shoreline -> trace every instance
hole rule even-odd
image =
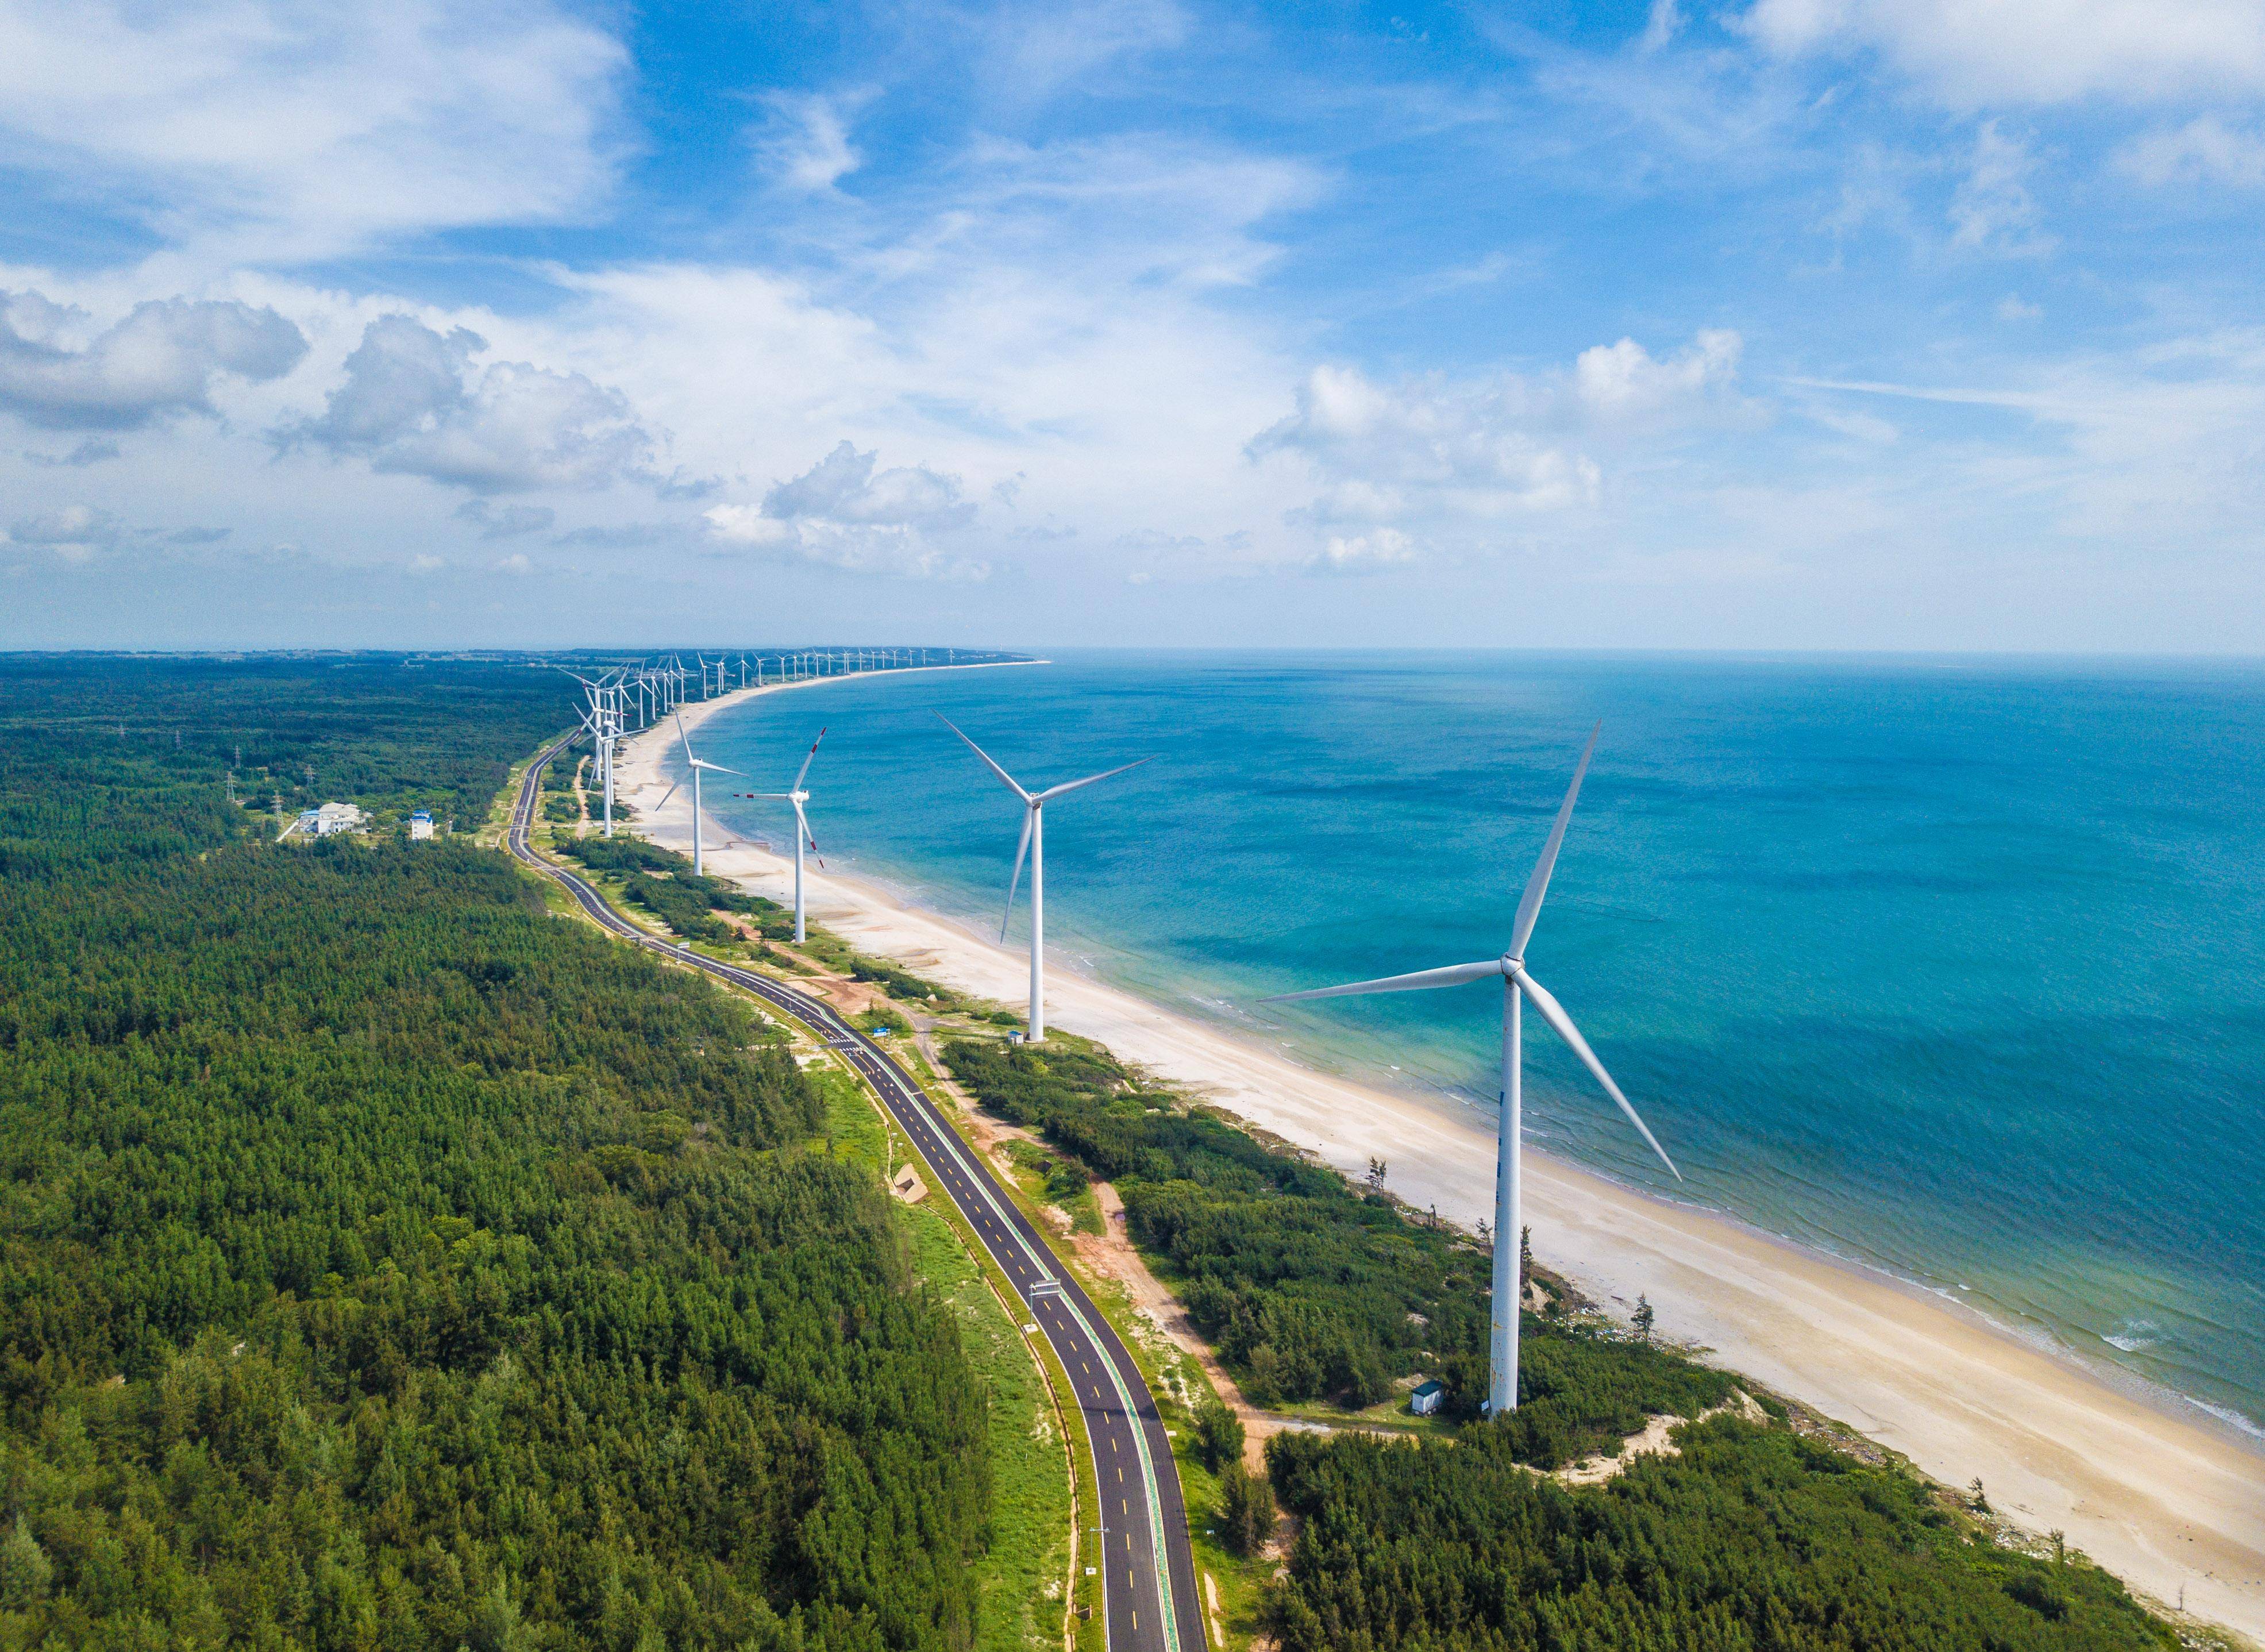
[[[2067,1349],[2043,1347],[1970,1305],[1870,1264],[1818,1252],[1728,1216],[1623,1185],[1530,1147],[1525,1162],[1538,1252],[1592,1297],[1626,1314],[1640,1291],[1651,1299],[1662,1332],[1854,1428],[1948,1486],[1982,1480],[1994,1508],[2039,1535],[2054,1529],[2134,1589],[2202,1618],[2265,1641],[2265,1457],[2229,1423],[2185,1415],[2150,1398],[2135,1372],[2121,1383]],[[1491,1211],[1493,1137],[1433,1102],[1306,1065],[1256,1029],[1236,1033],[1054,964],[1047,979],[1049,1018],[1355,1176],[1372,1155],[1392,1162],[1391,1190],[1467,1226]],[[900,891],[812,866],[806,873],[810,916],[855,945],[977,996],[1018,1005],[1027,994],[1027,952],[1001,947]],[[675,729],[664,724],[623,744],[615,794],[640,809],[637,826],[658,843],[689,848],[689,797],[652,816]],[[738,840],[710,812],[702,828],[709,870],[791,903],[791,860]],[[751,696],[839,680],[822,678],[740,690],[682,708],[686,728]]]

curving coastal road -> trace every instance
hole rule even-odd
[[[587,917],[619,937],[745,989],[812,1030],[866,1079],[925,1162],[931,1183],[947,1193],[1011,1284],[1028,1318],[1045,1335],[1068,1376],[1092,1446],[1100,1500],[1099,1554],[1081,1544],[1082,1560],[1100,1568],[1104,1586],[1104,1627],[1109,1652],[1206,1652],[1204,1619],[1175,1460],[1154,1401],[1132,1356],[1075,1279],[1060,1269],[1051,1250],[979,1156],[965,1146],[917,1083],[874,1041],[845,1022],[828,1004],[768,977],[707,958],[627,922],[579,875],[535,854],[529,838],[543,770],[572,740],[560,740],[530,763],[516,797],[506,842],[512,855],[563,885]]]

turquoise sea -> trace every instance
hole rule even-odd
[[[2246,665],[1405,653],[1107,653],[1073,654],[1042,666],[859,680],[758,700],[706,725],[702,755],[781,787],[822,724],[809,812],[829,866],[914,890],[931,906],[994,924],[1020,822],[1016,802],[935,718],[945,712],[1034,789],[1154,753],[1159,761],[1048,809],[1049,940],[1054,954],[1162,1003],[1290,1040],[1319,1064],[1464,1099],[1492,1095],[1492,1007],[1473,990],[1261,1008],[1265,993],[1492,956],[1502,950],[1519,891],[1590,725],[1603,738],[1529,956],[1690,1178],[1676,1189],[1546,1030],[1529,1041],[1534,1138],[1568,1158],[1953,1294],[2017,1328],[2193,1398],[2254,1436],[2265,1415],[2265,669]],[[742,833],[791,841],[768,805],[717,797],[712,810]]]

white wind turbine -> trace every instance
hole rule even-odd
[[[1519,1242],[1522,1205],[1521,999],[1531,1001],[1539,1014],[1559,1033],[1679,1181],[1681,1175],[1556,1000],[1526,969],[1524,956],[1598,736],[1593,730],[1514,917],[1509,947],[1498,958],[1287,994],[1264,1001],[1276,1002],[1443,987],[1496,978],[1502,981],[1502,1073],[1493,1259],[1489,1413],[1497,1414],[1516,1408],[1518,1348]]]
[[[813,741],[789,792],[779,794],[735,794],[751,799],[790,801],[797,824],[795,848],[795,941],[798,943],[805,940],[805,844],[814,856],[819,852],[809,827],[804,806],[811,795],[802,786],[827,729],[822,726],[819,735]]]
[[[737,775],[739,772],[700,760],[693,753],[679,711],[674,717],[692,773],[693,797],[693,863],[696,876],[704,875],[703,854],[701,775],[703,770]],[[664,807],[681,784],[681,781],[671,786],[655,809]]]
[[[567,673],[586,687],[590,708],[579,715],[592,736],[594,764],[603,791],[603,835],[609,840],[613,834],[614,745],[619,737],[619,717],[613,710],[607,683],[595,681],[567,670]]]
[[[594,763],[601,782],[604,801],[603,835],[608,838],[612,836],[611,793],[608,761],[608,743],[602,712],[594,709],[581,714],[583,724],[591,734],[594,755]]]
[[[1027,791],[956,725],[936,714],[1024,804],[1023,826],[1002,917],[1001,939],[1003,943],[1025,854],[1029,856],[1031,871],[1031,900],[1030,1001],[1026,1044],[1044,1043],[1043,964],[1044,926],[1043,884],[1043,807],[1048,801],[1153,761],[1151,756],[1092,775],[1058,785],[1035,794]]]

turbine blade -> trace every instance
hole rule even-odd
[[[817,860],[820,869],[824,870],[824,862],[813,835],[810,830],[805,814],[798,800],[795,804],[797,826],[812,855]]]
[[[1593,728],[1541,854],[1533,870],[1516,913],[1508,956],[1520,958],[1535,923],[1584,775],[1600,733],[1601,723]]]
[[[695,758],[689,760],[693,767],[712,772],[737,775],[740,775],[740,771],[733,771],[723,766]]]
[[[680,710],[672,708],[679,731],[681,739],[684,746],[688,759],[694,758],[688,739],[688,735],[684,729]]]
[[[1261,1002],[1289,1002],[1341,996],[1428,989],[1456,986],[1484,979],[1497,978],[1504,973],[1501,960],[1492,959],[1338,986],[1271,996]]]
[[[1096,775],[1055,786],[1038,794],[1038,801],[1043,802],[1125,772],[1154,760],[1153,755]]]
[[[1601,1063],[1559,1002],[1522,968],[1512,978],[1547,1022],[1561,1035],[1617,1104],[1643,1139],[1679,1182],[1682,1178],[1679,1171]]]
[[[1027,804],[1032,801],[1032,795],[1028,792],[955,724],[938,712],[939,719],[965,743],[1006,785]]]
[[[663,797],[654,807],[656,813],[660,809],[665,807],[668,801],[681,787],[681,782],[680,782],[672,785]]]
[[[1016,894],[1019,884],[1019,877],[1030,844],[1036,811],[1026,807],[1022,831],[1009,884],[1001,928],[1001,942],[1004,943]]]
[[[822,726],[819,734],[814,740],[796,777],[792,790],[797,791],[801,790],[804,781],[814,759],[815,753],[827,731]]]

